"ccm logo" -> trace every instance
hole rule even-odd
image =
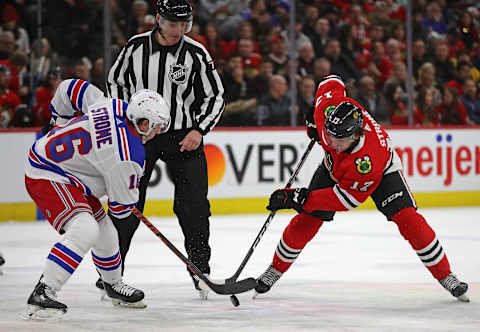
[[[384,207],[389,203],[393,201],[395,199],[403,196],[403,191],[402,191],[393,194],[386,199],[381,203],[382,207]]]

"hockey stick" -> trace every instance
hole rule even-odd
[[[209,279],[199,270],[197,266],[181,253],[137,208],[135,208],[132,213],[149,228],[181,261],[186,265],[188,269],[200,279],[211,289],[217,294],[228,295],[242,293],[251,290],[258,284],[254,278],[249,278],[236,282],[235,280],[232,282],[219,284],[213,282]]]
[[[244,268],[264,234],[276,213],[276,210],[271,211],[268,217],[254,241],[242,262],[233,276],[225,280],[226,285],[234,284]],[[309,144],[295,170],[286,184],[285,188],[290,188],[306,160],[316,141],[315,139],[311,139]]]

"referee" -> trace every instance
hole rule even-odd
[[[207,165],[203,145],[203,138],[218,122],[224,109],[223,87],[211,57],[206,49],[199,43],[184,35],[190,31],[192,24],[192,8],[188,0],[157,0],[156,26],[154,30],[133,36],[119,54],[108,75],[107,90],[110,97],[122,99],[126,101],[139,89],[146,88],[154,90],[163,96],[170,108],[172,124],[168,132],[157,136],[145,144],[146,160],[145,173],[140,182],[140,197],[137,207],[143,212],[146,196],[146,192],[153,168],[159,158],[163,161],[172,176],[175,188],[173,209],[178,219],[185,239],[184,244],[189,259],[205,274],[210,274],[209,262],[211,254],[209,243],[209,227],[210,205],[207,197],[208,189],[208,180]],[[132,215],[128,221],[114,222],[119,234],[120,250],[124,261],[134,233],[140,222]],[[207,299],[208,290],[199,289],[198,280],[192,277],[195,287],[199,292],[201,299]]]

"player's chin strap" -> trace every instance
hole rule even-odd
[[[233,276],[225,280],[226,286],[235,282],[249,260],[258,244],[263,236],[276,213],[276,210],[271,211],[267,219],[258,234],[242,262]],[[312,138],[307,148],[302,157],[295,170],[288,181],[285,188],[290,188],[292,185],[300,170],[304,164],[309,154],[316,142],[316,138]]]
[[[221,283],[212,282],[209,278],[202,273],[199,268],[179,251],[141,212],[136,208],[131,212],[150,229],[181,261],[186,265],[188,269],[207,285],[211,289],[217,294],[226,295],[236,294],[246,292],[256,287],[258,282],[253,278],[248,278],[237,282]]]

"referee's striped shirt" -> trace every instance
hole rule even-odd
[[[128,102],[133,94],[138,90],[146,88],[156,91],[161,94],[170,108],[172,123],[170,130],[177,130],[191,128],[197,129],[203,136],[209,132],[220,119],[225,106],[223,98],[224,89],[211,57],[203,45],[186,36],[174,46],[161,46],[154,38],[154,30],[137,35],[131,38],[121,52],[110,70],[107,81],[107,89],[110,97],[122,99]]]

